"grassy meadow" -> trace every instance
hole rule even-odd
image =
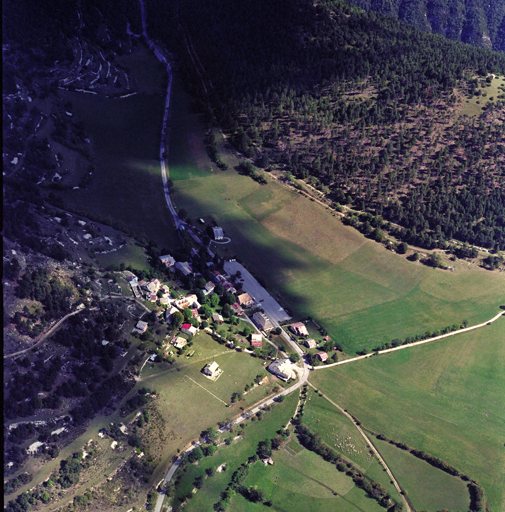
[[[257,374],[265,373],[262,360],[243,353],[228,349],[214,341],[205,334],[201,334],[194,339],[194,344],[190,350],[195,352],[192,358],[179,357],[173,365],[162,364],[146,365],[142,373],[142,379],[136,386],[145,386],[158,391],[158,397],[155,405],[157,421],[152,424],[152,429],[148,437],[151,453],[163,453],[162,458],[151,481],[159,481],[165,472],[169,461],[176,451],[206,428],[215,425],[220,421],[231,418],[241,413],[241,407],[245,408],[270,394],[278,382],[272,378],[264,385],[258,387],[246,394],[241,401],[231,405],[231,395],[235,392],[243,392],[246,385],[252,383]],[[216,361],[224,372],[215,382],[205,377],[200,371],[210,361]]]
[[[206,474],[204,470],[211,467],[215,469],[223,464],[227,464],[227,470],[206,479],[203,488],[197,492],[191,500],[187,502],[186,510],[202,512],[206,510],[212,511],[214,503],[219,501],[221,492],[226,488],[234,471],[251,456],[255,453],[259,442],[267,438],[273,438],[277,430],[284,427],[294,413],[298,396],[294,393],[287,397],[282,403],[274,404],[272,412],[265,412],[262,420],[254,422],[248,421],[244,423],[244,435],[235,440],[236,432],[224,435],[224,438],[229,437],[234,439],[230,446],[222,445],[214,456],[202,459],[197,465],[189,465],[188,470],[182,477],[181,481],[177,488],[176,499],[183,499],[193,488],[193,481],[195,477]]]
[[[288,444],[297,446],[297,455],[293,456],[283,449],[273,452],[274,466],[265,466],[259,462],[250,467],[250,473],[243,485],[250,486],[256,485],[267,492],[267,498],[273,501],[271,509],[278,511],[285,510],[302,511],[306,510],[356,512],[379,512],[383,509],[373,500],[367,498],[362,490],[355,487],[351,479],[317,455],[300,447],[293,438]],[[191,499],[186,502],[185,510],[202,512],[213,510],[213,504],[219,501],[221,492],[226,488],[234,471],[255,452],[259,441],[274,437],[276,430],[284,426],[294,411],[297,398],[296,394],[292,394],[281,403],[274,406],[275,413],[265,412],[263,420],[245,423],[244,436],[233,440],[230,446],[221,445],[218,451],[214,456],[202,459],[197,465],[191,464],[183,475],[176,489],[176,500],[179,504],[193,491],[195,478],[201,475],[205,477],[205,469],[211,467],[216,468],[224,463],[228,466],[226,471],[206,478],[202,488],[194,493]],[[264,510],[264,506],[248,502],[238,493],[233,500],[231,510],[238,511]]]
[[[471,116],[475,116],[480,115],[483,111],[483,107],[489,103],[496,102],[499,96],[504,93],[503,86],[505,86],[505,76],[500,76],[493,79],[490,85],[485,87],[477,87],[477,90],[481,92],[481,95],[477,96],[472,96],[472,98],[464,97],[461,110],[461,114]],[[482,92],[487,95],[483,97]]]
[[[380,345],[393,339],[413,336],[467,320],[471,324],[482,322],[493,316],[505,299],[505,279],[503,275],[479,270],[469,270],[455,262],[455,273],[439,270],[408,261],[342,224],[340,220],[323,207],[293,192],[270,180],[268,185],[261,186],[231,169],[205,178],[176,181],[174,200],[178,207],[186,209],[192,218],[211,216],[223,227],[231,243],[212,247],[224,256],[237,256],[270,288],[282,294],[281,302],[298,318],[311,316],[324,326],[332,338],[340,343],[348,354]]]
[[[505,369],[503,362],[505,355],[505,318],[501,318],[489,326],[430,344],[377,357],[347,365],[317,371],[311,377],[311,382],[356,417],[366,428],[441,458],[476,480],[484,487],[490,511],[502,510],[505,501],[505,484],[503,434],[505,430],[503,391],[505,387]]]
[[[440,470],[435,468],[426,462],[399,448],[385,441],[374,440],[375,445],[386,461],[402,488],[407,494],[416,509],[428,512],[436,512],[443,509],[454,511],[465,511],[469,509],[470,503],[470,496],[465,482]]]
[[[313,431],[320,435],[323,442],[338,452],[387,490],[392,498],[399,502],[401,498],[378,459],[374,456],[363,438],[350,420],[323,397],[319,396],[313,389],[309,388],[307,401],[304,408],[303,423]]]

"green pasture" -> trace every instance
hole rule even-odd
[[[408,495],[416,509],[431,512],[436,512],[442,509],[447,509],[453,511],[469,510],[470,497],[466,483],[459,478],[450,475],[434,467],[404,450],[384,441],[374,440],[374,443],[398,481],[400,486]]]
[[[282,403],[275,404],[272,411],[264,413],[262,421],[245,421],[244,435],[235,440],[238,428],[237,426],[232,433],[223,434],[222,439],[229,437],[234,439],[230,446],[222,445],[214,456],[202,459],[197,465],[188,465],[188,470],[183,476],[177,490],[176,498],[185,497],[193,488],[193,481],[196,476],[205,475],[205,469],[211,467],[215,469],[223,464],[227,465],[227,470],[206,479],[203,488],[197,492],[187,504],[186,511],[213,511],[213,504],[220,500],[220,492],[224,491],[229,482],[234,471],[251,456],[255,453],[259,442],[267,438],[275,437],[276,431],[283,427],[293,415],[298,396],[294,393],[286,397]]]
[[[401,498],[393,485],[384,469],[376,457],[371,454],[366,442],[350,420],[329,402],[325,398],[321,397],[313,390],[309,388],[307,401],[304,407],[303,423],[308,426],[311,430],[321,436],[322,441],[345,457],[388,491],[391,497],[400,502]]]
[[[222,245],[212,244],[212,248],[225,257],[237,256],[272,290],[281,292],[285,302],[296,318],[311,316],[326,329],[333,340],[340,343],[349,355],[364,349],[369,350],[397,338],[411,337],[467,320],[470,325],[492,318],[505,298],[505,280],[503,275],[477,270],[473,271],[458,269],[453,273],[413,263],[366,238],[355,230],[347,227],[323,207],[272,182],[262,187],[249,178],[230,170],[202,179],[177,181],[173,198],[178,207],[186,209],[192,217],[212,216],[224,229],[232,243]],[[264,217],[261,212],[274,212]]]
[[[286,510],[299,511],[315,510],[323,512],[329,511],[359,512],[378,512],[384,510],[376,502],[365,495],[364,491],[354,486],[352,479],[337,470],[335,466],[329,463],[313,452],[304,450],[295,456],[289,454],[284,449],[273,454],[274,466],[255,464],[244,484],[248,486],[256,486],[266,492],[266,497],[272,501],[272,510],[282,511]],[[233,511],[250,511],[261,510],[258,506],[247,501],[241,496],[233,502]]]
[[[147,94],[153,94],[164,95],[166,92],[166,84],[167,78],[165,70],[163,66],[153,55],[152,51],[145,44],[140,44],[129,54],[118,57],[119,62],[133,73],[136,81],[141,91]]]
[[[472,332],[460,334],[426,345],[403,350],[346,365],[316,371],[311,376],[313,384],[356,417],[366,428],[441,458],[484,486],[490,510],[500,510],[505,500],[505,484],[503,436],[505,429],[505,412],[503,397],[505,386],[505,368],[502,363],[505,357],[505,318],[499,318],[496,322]]]
[[[127,268],[130,264],[134,269],[148,270],[152,269],[148,262],[145,250],[132,240],[130,242],[119,250],[103,254],[96,254],[95,256],[97,261],[101,267],[106,268],[112,265],[119,267],[123,262]]]
[[[203,341],[199,349],[198,336],[191,350],[195,350],[195,356],[188,359],[181,357],[173,365],[159,364],[152,368],[147,365],[144,369],[138,386],[145,386],[158,391],[158,398],[156,402],[156,409],[163,420],[160,437],[163,442],[152,449],[163,451],[162,461],[156,470],[152,481],[162,478],[166,465],[177,449],[184,445],[206,428],[220,421],[234,417],[241,413],[241,409],[262,398],[273,386],[260,386],[257,393],[252,393],[245,396],[243,401],[231,405],[231,394],[236,391],[243,391],[246,384],[250,384],[258,374],[265,371],[261,360],[246,354],[227,349],[213,341],[215,348],[213,356],[207,352],[203,358]],[[210,361],[216,361],[224,372],[215,382],[205,377],[200,371]]]

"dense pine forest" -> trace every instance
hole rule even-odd
[[[216,119],[238,149],[264,170],[281,169],[289,176],[305,179],[337,203],[379,215],[400,239],[428,248],[445,247],[453,239],[494,249],[505,249],[505,145],[503,123],[505,116],[505,90],[487,103],[480,116],[461,116],[461,106],[505,71],[505,56],[428,34],[373,11],[364,11],[342,1],[323,1],[316,4],[302,0],[280,0],[273,5],[265,0],[242,2],[179,2],[169,9],[163,1],[150,1],[151,30],[181,57],[181,67],[209,120]],[[391,228],[391,222],[404,228]]]
[[[351,3],[364,9],[370,9],[396,18],[412,25],[422,30],[444,36],[451,40],[460,41],[482,47],[491,48],[497,51],[505,51],[505,3],[500,0],[493,0],[489,1],[479,0],[413,0],[406,1],[402,0],[351,0]]]

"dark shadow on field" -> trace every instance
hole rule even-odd
[[[283,276],[287,275],[292,271],[308,270],[315,272],[313,260],[304,264],[300,255],[306,252],[296,245],[288,241],[279,239],[279,245],[264,244],[259,242],[247,234],[253,230],[268,230],[253,220],[249,221],[227,218],[220,214],[219,221],[223,221],[226,235],[233,239],[233,245],[219,245],[211,243],[210,249],[226,259],[234,258],[243,263],[254,276],[291,315],[304,320],[308,315],[306,311],[308,304],[306,299],[287,290],[283,282]],[[201,205],[179,189],[177,195],[184,198],[184,207],[187,211],[190,218],[195,219],[191,212],[201,210]],[[321,259],[321,268],[325,268],[328,264]],[[282,295],[278,296],[279,291]]]
[[[96,95],[68,93],[76,117],[90,139],[93,152],[92,160],[94,167],[89,184],[84,188],[66,191],[61,194],[66,205],[73,210],[87,212],[97,220],[110,222],[112,226],[120,228],[134,235],[155,241],[159,247],[170,247],[177,243],[178,237],[164,197],[159,158],[159,147],[164,105],[164,98],[157,95],[138,94],[125,99],[109,99]]]

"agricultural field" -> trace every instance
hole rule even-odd
[[[466,484],[460,479],[435,468],[426,462],[403,450],[385,441],[374,440],[375,445],[386,461],[402,488],[407,494],[416,509],[428,512],[436,512],[442,509],[448,509],[452,511],[469,509],[470,497]]]
[[[201,115],[196,110],[193,99],[184,91],[180,78],[175,74],[173,84],[170,125],[170,145],[168,159],[170,178],[174,181],[185,179],[194,179],[212,175],[212,163],[206,152],[203,142],[205,135]]]
[[[227,486],[234,471],[251,456],[255,453],[259,442],[267,438],[274,438],[277,430],[285,426],[294,413],[298,396],[294,393],[290,395],[281,403],[275,404],[271,412],[265,412],[263,420],[254,422],[248,421],[244,423],[244,434],[237,439],[237,431],[241,430],[238,426],[231,435],[223,435],[224,439],[230,437],[234,439],[229,446],[221,446],[214,456],[202,459],[197,465],[188,465],[188,471],[182,477],[176,491],[176,499],[183,499],[194,487],[192,483],[196,476],[204,475],[207,468],[219,468],[222,464],[226,464],[226,472],[218,472],[213,476],[206,479],[203,488],[197,492],[187,504],[186,510],[202,512],[206,510],[212,511],[213,504],[219,501],[220,494]]]
[[[115,251],[112,251],[105,254],[96,254],[95,257],[97,261],[102,268],[106,268],[110,266],[119,267],[123,262],[126,267],[131,266],[136,269],[149,270],[151,267],[148,262],[146,253],[144,248],[141,247],[133,241],[129,241],[131,242]]]
[[[272,510],[289,510],[298,511],[315,510],[324,512],[328,511],[359,512],[357,511],[376,512],[385,510],[375,501],[367,497],[364,491],[356,487],[351,478],[340,472],[332,465],[313,452],[304,449],[294,457],[283,449],[273,455],[274,465],[270,466],[255,464],[244,484],[248,486],[255,486],[266,491],[266,495],[273,503]],[[237,500],[234,510],[239,511],[250,511],[259,510],[258,506],[251,503],[242,498]]]
[[[190,217],[212,216],[224,229],[231,242],[225,245],[212,244],[213,249],[228,257],[237,255],[254,274],[270,288],[281,293],[283,302],[297,318],[311,316],[326,329],[332,338],[343,346],[349,356],[361,350],[369,350],[397,338],[411,337],[467,320],[470,325],[482,322],[492,317],[504,299],[505,278],[503,274],[492,273],[476,268],[470,269],[465,261],[452,263],[455,272],[429,268],[386,250],[383,246],[367,239],[357,231],[342,224],[339,218],[320,205],[285,188],[271,180],[264,187],[230,169],[206,178],[176,181],[174,203],[190,212]]]
[[[225,419],[234,417],[241,412],[241,408],[246,407],[270,394],[279,381],[270,378],[267,384],[258,387],[244,396],[241,401],[231,404],[231,395],[235,392],[243,392],[246,385],[251,384],[257,375],[265,372],[262,360],[243,353],[228,349],[214,341],[203,339],[201,347],[198,340],[201,335],[195,338],[195,342],[191,350],[195,350],[195,355],[188,359],[181,357],[171,366],[164,364],[146,365],[142,373],[142,378],[137,386],[146,386],[159,392],[155,406],[158,422],[149,439],[149,445],[152,453],[162,453],[161,460],[151,481],[159,481],[166,469],[170,458],[183,446],[203,430]],[[210,361],[216,361],[223,371],[222,375],[214,382],[201,373],[202,368]],[[210,344],[214,345],[213,355],[209,353]]]
[[[317,371],[311,377],[312,383],[358,419],[367,429],[440,458],[477,481],[484,488],[490,510],[501,510],[505,499],[505,476],[503,468],[503,433],[505,429],[503,394],[505,387],[505,370],[502,362],[505,356],[505,318],[499,318],[496,322],[475,331],[456,335],[447,339],[346,365]]]
[[[355,487],[351,479],[314,453],[302,448],[293,439],[288,443],[298,445],[297,454],[293,456],[283,449],[273,452],[274,465],[266,467],[259,462],[251,466],[249,475],[243,484],[247,486],[256,485],[267,492],[267,498],[272,501],[272,510],[314,510],[328,511],[337,509],[346,512],[380,512],[381,508],[376,502],[366,497],[363,491]],[[185,503],[185,511],[213,511],[213,504],[219,501],[220,494],[225,488],[237,467],[255,453],[259,441],[275,436],[275,431],[284,426],[295,410],[296,394],[287,397],[283,403],[274,405],[275,414],[267,411],[261,421],[245,423],[244,435],[232,441],[230,446],[220,446],[218,452],[213,456],[202,459],[197,465],[189,465],[188,470],[182,477],[176,489],[176,500],[179,504],[193,491],[193,497]],[[247,501],[238,493],[233,500],[232,509],[236,511],[246,511],[261,510],[261,506]],[[222,464],[226,464],[226,471],[205,478],[202,489],[195,491],[193,482],[197,476],[205,476],[205,470],[209,468],[219,468]]]
[[[309,388],[307,400],[304,407],[303,422],[313,432],[321,436],[322,441],[342,455],[362,470],[365,474],[384,487],[389,493],[391,497],[400,502],[401,498],[393,485],[384,469],[375,456],[371,455],[371,450],[367,448],[367,444],[350,420],[323,397],[319,396],[313,389]]]

